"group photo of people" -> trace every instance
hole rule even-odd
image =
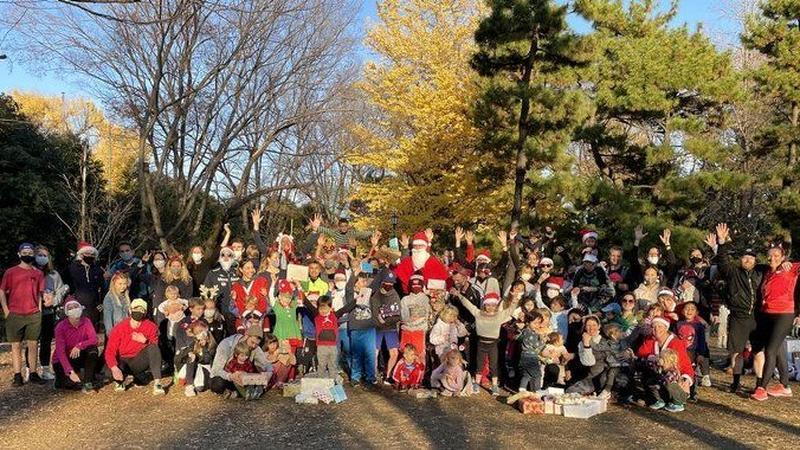
[[[325,226],[318,214],[309,219],[304,243],[285,233],[266,239],[259,234],[262,212],[252,211],[252,235],[245,239],[225,235],[218,248],[193,247],[183,252],[152,250],[138,256],[131,242],[120,242],[114,260],[102,265],[92,244],[81,241],[67,267],[59,268],[46,246],[25,242],[18,246],[19,263],[4,270],[0,290],[7,342],[11,342],[14,386],[43,385],[90,394],[101,388],[123,393],[134,385],[151,387],[153,395],[215,395],[252,400],[303,377],[329,378],[355,389],[428,392],[440,397],[507,396],[557,387],[573,393],[674,412],[684,411],[711,386],[711,336],[726,335],[731,394],[744,393],[755,402],[792,396],[784,341],[800,323],[796,292],[800,263],[790,261],[788,244],[778,241],[763,251],[750,248],[736,255],[731,252],[732,232],[722,223],[707,235],[704,246],[679,256],[672,251],[670,229],[659,230],[659,246],[639,248],[648,231],[639,226],[629,241],[606,245],[599,234],[587,228],[577,236],[558,236],[552,229],[499,231],[493,236],[503,253],[477,247],[474,230],[452,229],[454,248],[439,247],[437,234],[430,229],[387,239],[381,231],[357,231],[345,217]],[[754,376],[743,379],[747,367]]]

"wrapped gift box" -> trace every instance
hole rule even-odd
[[[295,398],[295,402],[298,404],[317,404],[319,403],[319,399],[314,396],[310,394],[300,393],[302,394],[298,394]]]
[[[346,400],[347,398],[346,394],[342,385],[338,384],[329,389],[335,403],[340,403]]]
[[[248,374],[243,374],[241,378],[242,378],[242,384],[246,386],[255,385],[263,386],[267,386],[270,379],[271,373],[264,372],[266,373]]]
[[[601,409],[602,407],[601,402],[589,400],[585,402],[576,404],[567,404],[563,405],[563,417],[587,419],[601,413]]]
[[[335,385],[334,379],[330,378],[319,378],[315,377],[305,376],[300,380],[301,388],[301,392],[310,394],[316,391],[320,391],[322,390],[327,391]]]
[[[283,385],[283,397],[296,397],[301,391],[301,384],[298,382],[291,382]]]
[[[544,414],[544,402],[538,398],[532,397],[527,397],[519,400],[518,403],[519,410],[524,414]]]

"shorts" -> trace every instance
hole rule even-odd
[[[758,340],[756,334],[756,321],[754,317],[738,317],[731,314],[728,318],[728,331],[727,350],[731,353],[742,353],[745,349],[747,342],[750,341],[755,350]]]
[[[12,343],[21,342],[22,340],[29,341],[36,341],[40,338],[41,324],[41,312],[27,315],[21,315],[13,313],[9,314],[5,321],[6,337],[7,341]]]
[[[397,349],[400,345],[398,332],[395,330],[385,330],[381,331],[377,331],[376,342],[376,349],[380,351],[382,343],[385,341],[387,349]]]

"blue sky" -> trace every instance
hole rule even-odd
[[[13,54],[9,54],[7,59],[0,61],[0,92],[6,92],[14,89],[39,91],[46,94],[57,95],[63,92],[68,96],[92,96],[82,88],[80,84],[58,76],[52,75],[43,76],[33,73],[20,63],[16,62]],[[729,20],[725,19],[718,0],[682,0],[679,7],[679,13],[675,23],[680,24],[686,23],[692,28],[701,23],[704,30],[715,35],[715,42],[725,43],[736,39],[738,31],[737,25]],[[358,20],[364,28],[375,21],[376,0],[364,0]],[[572,17],[570,23],[578,32],[585,32],[589,30],[588,24],[577,17]],[[7,53],[0,42],[0,54]]]

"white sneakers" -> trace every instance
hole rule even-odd
[[[711,387],[712,385],[712,383],[709,375],[703,375],[702,379],[701,384],[703,387]]]
[[[42,366],[41,369],[41,378],[45,380],[50,381],[55,379],[55,376],[51,367],[49,366]]]
[[[196,392],[194,386],[192,385],[186,385],[184,389],[184,393],[186,397],[192,397],[196,396]]]

